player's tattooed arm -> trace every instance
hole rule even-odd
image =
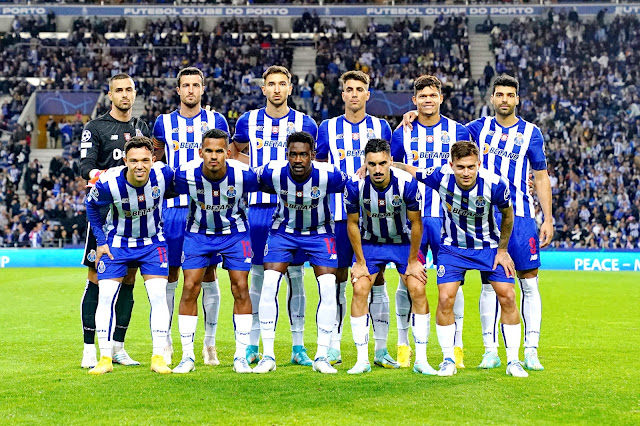
[[[401,162],[395,162],[394,161],[393,166],[394,167],[407,172],[411,174],[414,178],[416,177],[416,173],[418,170],[418,168]]]
[[[422,220],[420,211],[407,211],[407,217],[409,220],[411,225],[410,244],[410,251],[407,265],[406,276],[412,276],[420,281],[421,283],[426,284],[427,280],[427,276],[423,265],[419,262],[418,257],[420,246],[422,240],[423,228]]]
[[[514,214],[513,209],[511,205],[503,209],[499,209],[502,215],[502,220],[500,232],[501,234],[498,249],[501,250],[507,250],[510,237],[513,229],[514,219]]]

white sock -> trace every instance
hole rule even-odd
[[[278,315],[278,309],[277,297],[280,285],[283,275],[275,270],[264,270],[264,280],[259,305],[260,330],[263,342],[263,352],[264,356],[269,356],[275,359],[274,347],[275,333]]]
[[[172,345],[171,334],[172,321],[174,312],[175,302],[175,292],[178,284],[178,280],[174,282],[168,282],[167,287],[166,293],[166,297],[167,305],[169,313],[169,329],[167,337],[167,345]]]
[[[117,299],[121,284],[113,280],[99,280],[98,284],[99,288],[98,303],[95,316],[96,330],[100,351],[100,356],[112,357],[113,339],[113,333],[115,329],[115,304]]]
[[[233,314],[234,325],[236,346],[236,350],[234,355],[234,359],[239,358],[245,357],[246,353],[246,348],[249,342],[249,338],[251,330],[252,320],[252,314]]]
[[[357,363],[369,363],[368,352],[369,330],[369,326],[368,315],[365,314],[364,316],[356,317],[351,316],[350,318],[353,338],[357,351]]]
[[[202,302],[205,324],[205,335],[203,343],[204,347],[215,346],[215,341],[219,315],[220,301],[220,292],[217,279],[212,282],[202,282]]]
[[[84,347],[84,351],[89,352],[89,351],[94,352],[96,351],[96,347],[95,344],[86,344],[85,342]]]
[[[502,332],[505,344],[506,351],[507,357],[507,362],[516,361],[519,359],[519,353],[521,334],[521,328],[520,324],[510,325],[506,324],[502,324]]]
[[[249,293],[252,305],[252,324],[249,345],[255,346],[259,346],[260,338],[259,306],[264,277],[264,269],[263,265],[252,265],[251,270],[251,281],[249,291]]]
[[[153,355],[162,355],[166,345],[170,320],[168,308],[166,301],[166,296],[167,278],[155,278],[144,281],[149,301],[151,306],[150,311],[150,324],[152,339],[153,351]]]
[[[347,281],[343,281],[338,284],[337,295],[337,306],[336,321],[332,333],[331,337],[330,348],[340,351],[340,346],[342,335],[344,320],[346,314],[347,308],[346,291]]]
[[[457,291],[453,309],[455,320],[455,335],[454,346],[457,347],[463,348],[462,333],[463,329],[464,307],[464,296],[462,286],[459,286]]]
[[[291,328],[292,336],[292,346],[304,346],[304,326],[305,320],[306,298],[304,283],[304,265],[297,265],[287,267],[287,277],[289,284],[287,287],[287,305]]]
[[[371,302],[369,306],[369,311],[374,332],[373,333],[375,341],[375,351],[387,348],[387,341],[389,329],[390,311],[388,295],[385,282],[382,286],[373,286],[371,293]]]
[[[442,349],[443,355],[443,360],[449,359],[454,360],[454,344],[456,329],[456,324],[454,324],[443,326],[436,324],[436,330],[439,343]]]
[[[409,333],[410,321],[411,303],[407,288],[402,280],[400,278],[395,296],[398,339],[398,345],[404,345],[409,346]]]
[[[483,282],[479,303],[481,325],[483,341],[486,351],[497,353],[497,349],[499,345],[498,330],[498,326],[501,312],[501,308],[496,293],[491,284],[484,284]]]
[[[316,315],[317,331],[317,351],[314,359],[327,356],[327,350],[330,343],[332,330],[334,325],[337,310],[336,291],[336,279],[334,274],[325,274],[317,277],[317,280],[320,298]]]
[[[182,315],[178,315],[178,321],[182,348],[183,354],[182,358],[187,358],[189,357],[195,360],[194,347],[194,339],[198,320],[198,316]]]
[[[124,342],[119,342],[114,340],[113,343],[112,350],[114,354],[124,349]]]
[[[525,348],[537,348],[539,343],[541,324],[541,297],[538,285],[538,276],[534,278],[528,278],[519,279],[521,291],[521,304],[520,308],[524,327],[524,344]]]
[[[427,362],[427,355],[426,350],[429,336],[430,326],[430,314],[419,314],[411,313],[411,323],[416,355],[415,362]]]

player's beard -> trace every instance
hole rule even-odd
[[[274,107],[278,108],[287,103],[287,101],[288,97],[286,97],[282,96],[280,100],[276,100],[276,101],[270,99],[269,101]]]
[[[126,113],[132,108],[133,102],[129,102],[129,104],[127,105],[122,106],[121,104],[117,103],[112,104],[121,112],[124,113]]]
[[[200,98],[194,98],[196,99],[192,102],[189,102],[185,100],[181,100],[182,104],[186,106],[188,108],[193,108],[200,104],[201,100]]]
[[[505,111],[501,110],[499,105],[496,107],[494,104],[494,108],[496,112],[496,114],[501,116],[502,117],[508,117],[514,114],[515,108],[515,106],[511,107],[510,105],[509,108]]]

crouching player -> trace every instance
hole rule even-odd
[[[424,266],[418,259],[423,229],[421,215],[421,198],[417,183],[408,173],[391,167],[392,163],[389,143],[382,139],[370,139],[365,148],[365,166],[369,174],[362,180],[348,182],[345,194],[345,204],[348,216],[347,230],[355,255],[355,260],[351,272],[354,289],[351,310],[351,323],[353,336],[357,351],[357,363],[347,373],[358,374],[371,371],[368,354],[369,325],[367,303],[369,293],[378,273],[383,273],[387,263],[394,262],[399,273],[407,285],[412,302],[411,321],[416,350],[415,372],[434,376],[436,372],[427,362],[426,349],[430,326],[429,309],[425,291],[426,277]],[[362,231],[359,225],[361,211],[362,215]]]
[[[150,323],[153,347],[151,370],[162,374],[171,373],[162,355],[169,327],[169,314],[166,302],[166,291],[168,271],[167,248],[161,226],[161,208],[165,193],[172,186],[173,174],[171,168],[160,163],[154,163],[152,140],[142,135],[130,139],[124,146],[124,166],[112,168],[103,173],[89,194],[86,201],[88,218],[97,242],[96,268],[98,273],[99,299],[96,314],[96,328],[101,356],[99,362],[88,374],[101,375],[112,371],[113,336],[115,320],[114,306],[128,267],[139,267],[144,280],[151,307]],[[102,206],[110,206],[106,236],[103,230],[104,222],[99,210]]]
[[[173,369],[173,373],[188,373],[194,370],[194,339],[198,316],[197,300],[205,273],[212,257],[222,256],[224,268],[228,270],[234,299],[233,319],[236,341],[233,369],[239,373],[252,373],[245,356],[252,324],[252,306],[249,295],[248,282],[252,254],[245,205],[242,195],[259,189],[256,175],[247,165],[234,160],[228,160],[229,150],[229,136],[224,130],[212,129],[204,133],[199,153],[201,158],[190,161],[178,167],[174,176],[175,191],[180,194],[189,194],[190,200],[183,250],[184,285],[180,303],[178,321],[183,352],[182,359],[178,366]]]
[[[287,161],[271,161],[257,170],[262,189],[279,195],[280,201],[267,241],[264,256],[264,279],[259,306],[259,317],[264,350],[264,356],[253,370],[254,373],[267,373],[276,369],[274,349],[275,332],[278,315],[277,295],[283,276],[295,255],[301,252],[307,255],[315,273],[320,296],[316,317],[318,335],[317,340],[317,350],[313,364],[313,370],[323,373],[337,373],[336,369],[331,366],[327,358],[327,352],[337,311],[336,288],[337,255],[328,194],[343,192],[348,176],[329,164],[315,162],[315,141],[308,132],[294,132],[287,137]]]
[[[514,216],[508,186],[499,176],[485,169],[480,169],[479,150],[473,142],[459,141],[451,146],[449,165],[427,169],[419,169],[399,163],[394,164],[408,171],[419,181],[439,192],[445,216],[443,228],[444,233],[438,256],[437,274],[439,297],[436,322],[436,330],[443,353],[443,361],[438,372],[438,376],[450,376],[457,373],[454,357],[455,324],[453,306],[458,288],[467,270],[478,269],[484,282],[486,279],[496,291],[502,311],[502,330],[508,359],[507,374],[517,377],[528,377],[518,357],[521,336],[519,315],[515,300],[514,281],[515,267],[507,249],[513,226]],[[500,209],[503,220],[499,230],[494,218],[494,208]]]

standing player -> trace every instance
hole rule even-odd
[[[173,369],[173,373],[189,373],[195,369],[193,344],[197,323],[197,299],[200,293],[201,284],[211,257],[223,256],[223,267],[228,270],[234,299],[233,320],[236,339],[236,349],[233,365],[234,371],[247,374],[252,371],[246,360],[246,351],[252,324],[252,310],[248,287],[248,276],[251,265],[251,247],[243,194],[258,190],[257,176],[247,165],[235,160],[227,160],[229,149],[229,136],[224,130],[211,129],[204,133],[199,154],[201,158],[185,163],[177,168],[174,179],[176,193],[189,195],[190,203],[185,236],[183,270],[185,279],[180,303],[178,320],[182,344],[183,354],[180,364]]]
[[[244,113],[237,121],[232,149],[232,158],[241,158],[255,168],[262,166],[272,160],[286,160],[286,149],[287,137],[294,132],[305,131],[312,135],[315,139],[317,135],[317,125],[311,117],[288,107],[287,100],[292,90],[290,72],[283,66],[271,66],[263,73],[264,85],[261,90],[266,98],[266,107]],[[250,364],[259,361],[260,322],[258,316],[258,308],[264,277],[263,255],[267,238],[278,203],[278,196],[262,192],[250,193],[248,214],[253,252],[250,293],[252,305],[254,310],[250,344],[247,348],[247,358]],[[292,336],[292,363],[307,366],[312,364],[304,346],[304,325],[306,302],[304,287],[304,261],[294,259],[286,274],[289,284],[288,307]],[[248,145],[249,158],[240,154]]]
[[[444,166],[421,169],[396,163],[397,166],[408,171],[419,181],[439,192],[445,213],[442,242],[438,256],[438,267],[437,271],[439,298],[437,310],[436,328],[443,355],[443,361],[438,372],[438,376],[451,376],[457,373],[454,357],[455,322],[453,307],[457,292],[467,270],[476,269],[481,272],[481,276],[494,287],[502,307],[502,328],[508,359],[507,374],[516,377],[528,377],[518,358],[521,331],[518,310],[516,305],[513,276],[515,272],[514,265],[507,249],[514,223],[510,192],[506,182],[493,172],[480,168],[479,150],[471,141],[459,141],[452,145],[449,164]],[[500,231],[494,219],[495,207],[503,213],[503,220]]]
[[[276,369],[274,343],[278,312],[277,297],[280,283],[289,265],[297,255],[302,255],[309,260],[314,269],[320,296],[316,317],[318,335],[317,340],[317,350],[313,363],[313,370],[330,375],[338,371],[327,361],[327,352],[336,315],[336,280],[337,256],[328,193],[343,192],[348,176],[332,166],[315,162],[314,138],[308,132],[294,132],[287,139],[287,161],[271,161],[257,171],[260,183],[281,198],[264,250],[264,281],[259,304],[259,317],[264,350],[264,356],[252,371],[256,373],[267,373]]]
[[[351,323],[353,336],[357,351],[357,362],[348,374],[359,374],[371,371],[368,354],[369,323],[367,313],[367,298],[378,273],[383,273],[386,263],[393,262],[411,294],[412,308],[411,322],[416,349],[416,359],[413,370],[419,374],[435,375],[436,371],[428,364],[426,351],[429,325],[429,309],[425,291],[426,277],[424,266],[418,259],[423,230],[420,203],[422,199],[416,181],[407,173],[397,169],[391,169],[390,145],[383,139],[371,139],[365,147],[365,164],[369,175],[356,182],[349,182],[344,198],[348,215],[348,235],[355,253],[356,260],[352,268],[352,280],[355,286],[351,308]],[[363,225],[359,225],[361,214]]]
[[[117,74],[110,79],[108,95],[112,105],[109,112],[88,122],[83,131],[81,139],[81,153],[80,172],[82,177],[88,181],[91,187],[103,170],[122,165],[124,156],[123,152],[125,143],[135,136],[150,136],[149,129],[142,119],[132,118],[132,109],[136,96],[135,86],[132,78],[126,74]],[[91,228],[88,224],[83,264],[88,267],[88,277],[81,304],[82,322],[84,338],[84,348],[81,366],[85,368],[93,368],[97,363],[95,341],[95,316],[98,303],[98,290],[96,266],[96,240]],[[113,362],[125,365],[139,365],[139,363],[130,358],[124,348],[124,341],[134,303],[133,296],[136,268],[131,268],[126,275],[115,306],[116,320],[114,339]]]
[[[107,170],[99,179],[88,195],[86,202],[88,217],[98,245],[96,257],[99,291],[99,300],[96,315],[96,325],[101,357],[97,365],[88,372],[93,375],[101,375],[112,371],[114,305],[128,268],[135,265],[140,267],[151,307],[150,322],[153,346],[151,370],[163,374],[171,373],[162,355],[169,327],[169,315],[165,297],[168,271],[167,248],[163,235],[160,210],[166,191],[172,186],[173,170],[161,163],[154,164],[153,143],[148,137],[134,137],[125,144],[124,151],[125,165]],[[103,230],[105,221],[100,212],[100,208],[109,206],[109,218],[106,236]]]
[[[204,74],[196,67],[186,67],[179,72],[177,78],[177,92],[180,97],[180,108],[172,113],[160,115],[156,120],[153,132],[157,158],[161,159],[163,154],[166,154],[167,164],[175,170],[179,166],[197,158],[203,134],[209,129],[217,128],[229,132],[227,121],[221,114],[201,108],[201,101],[204,90]],[[183,245],[189,201],[188,196],[184,194],[179,197],[167,200],[163,209],[163,218],[169,252],[169,282],[167,288],[167,302],[171,318],[173,317],[175,293],[178,282],[182,258]],[[213,256],[202,283],[203,294],[202,301],[205,323],[205,334],[202,353],[205,365],[219,365],[215,342],[219,311],[220,295],[215,269],[221,258]],[[170,333],[169,333],[164,359],[170,364],[173,351]]]
[[[353,178],[363,164],[363,151],[369,139],[380,138],[390,142],[391,132],[389,124],[384,120],[366,114],[366,103],[370,96],[369,89],[370,77],[361,71],[348,71],[339,78],[343,86],[342,97],[345,104],[345,111],[344,115],[323,121],[318,129],[317,158],[320,162],[325,160]],[[338,253],[338,268],[336,276],[338,284],[338,311],[327,359],[333,365],[341,363],[340,345],[344,318],[346,314],[346,290],[349,267],[352,263],[354,254],[347,233],[347,216],[344,206],[342,193],[331,197],[331,208],[334,215],[336,245]],[[387,368],[399,368],[398,364],[389,354],[387,348],[387,340],[390,320],[389,299],[384,280],[384,271],[377,276],[372,292],[369,309],[374,328],[375,350],[374,363]]]
[[[464,126],[440,114],[440,107],[443,101],[441,83],[436,76],[424,75],[415,80],[413,102],[417,107],[417,120],[412,129],[399,128],[394,131],[391,144],[391,151],[394,161],[406,163],[421,168],[439,167],[447,164],[450,146],[458,140],[470,140],[469,133]],[[423,213],[423,233],[421,249],[426,256],[429,247],[432,253],[433,264],[437,266],[438,250],[440,245],[442,225],[440,199],[437,191],[426,189],[420,182],[419,187],[424,199]],[[407,295],[406,286],[400,281],[396,295],[396,306],[398,334],[398,362],[404,367],[410,366],[410,349],[408,339],[408,321],[411,304]],[[462,330],[463,324],[464,302],[462,290],[458,290],[454,307],[456,319],[456,364],[463,369]]]
[[[518,91],[519,85],[517,79],[507,75],[501,75],[494,79],[491,102],[495,110],[495,117],[483,117],[472,122],[467,127],[483,154],[483,166],[507,180],[514,199],[515,213],[514,232],[509,243],[509,253],[513,258],[521,290],[521,311],[524,324],[525,367],[532,370],[543,370],[537,354],[541,321],[541,299],[538,286],[538,269],[541,263],[539,249],[549,245],[553,236],[552,197],[544,149],[544,142],[539,128],[517,116],[514,111],[519,103]],[[494,368],[501,364],[496,350],[498,344],[495,334],[495,328],[499,315],[497,299],[494,290],[490,285],[483,283],[480,304],[483,335],[486,350],[480,368]],[[544,221],[540,228],[539,237],[536,226],[533,199],[528,189],[528,178],[532,169],[536,191],[544,216]]]

